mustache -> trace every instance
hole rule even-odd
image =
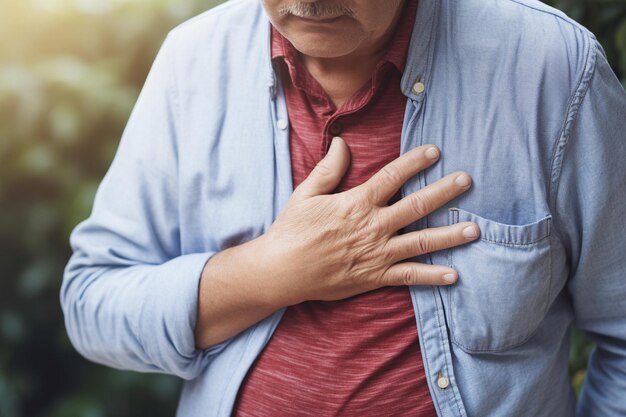
[[[320,2],[308,3],[294,2],[283,6],[278,9],[279,16],[292,15],[303,18],[331,18],[343,15],[354,18],[356,17],[356,12],[349,6],[327,2]]]

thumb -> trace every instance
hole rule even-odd
[[[297,187],[300,195],[304,197],[308,197],[321,194],[329,194],[336,188],[345,174],[350,164],[350,154],[348,146],[342,138],[337,136],[333,138],[329,150],[322,160],[320,160],[306,179]]]

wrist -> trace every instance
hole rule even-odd
[[[251,266],[250,270],[253,274],[254,287],[260,300],[266,305],[276,310],[300,302],[293,296],[295,293],[295,286],[290,284],[296,284],[292,280],[293,278],[286,269],[289,257],[282,252],[278,243],[274,241],[271,235],[266,233],[247,243],[244,248],[246,263]]]

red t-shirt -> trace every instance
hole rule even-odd
[[[413,307],[407,286],[382,288],[338,301],[309,301],[288,307],[273,335],[248,372],[239,390],[232,415],[237,417],[318,416],[391,416],[436,417],[435,411],[425,377]],[[272,58],[279,60],[289,116],[291,161],[294,187],[304,180],[326,153],[333,136],[341,136],[350,147],[351,165],[336,191],[344,191],[362,183],[400,154],[400,138],[407,98],[401,93],[400,83],[417,8],[416,0],[408,0],[388,49],[377,64],[372,78],[338,109],[301,61],[295,48],[272,27]],[[399,196],[398,192],[388,204],[395,202]]]

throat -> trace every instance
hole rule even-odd
[[[378,58],[376,57],[370,61],[361,64],[353,63],[346,65],[330,65],[326,62],[321,64],[310,58],[305,58],[304,62],[307,69],[328,95],[337,109],[341,108],[343,104],[367,83],[371,80]]]
[[[353,78],[348,78],[344,79],[317,79],[320,84],[331,100],[335,107],[337,109],[341,108],[348,99],[350,99],[364,84],[369,82],[369,78],[364,80],[360,79],[356,80]]]

